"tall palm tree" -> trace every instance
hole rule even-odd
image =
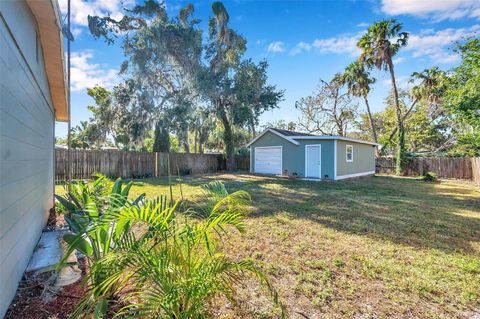
[[[410,82],[417,80],[421,81],[418,86],[413,87],[412,92],[415,97],[415,102],[422,98],[426,99],[427,103],[432,104],[439,104],[442,91],[442,81],[445,77],[445,72],[441,70],[437,67],[432,67],[432,68],[424,70],[420,72],[416,72],[412,73]]]
[[[392,59],[398,52],[400,48],[407,45],[409,34],[406,32],[401,32],[402,25],[394,19],[389,19],[376,22],[370,27],[365,35],[358,41],[357,45],[362,51],[360,61],[370,67],[375,67],[380,70],[389,71],[390,74],[396,110],[398,138],[397,157],[396,170],[398,175],[403,173],[406,164],[405,157],[405,134],[398,94],[395,78],[394,67]]]
[[[349,93],[354,96],[363,98],[365,102],[366,107],[370,123],[373,141],[377,144],[377,136],[368,100],[368,95],[370,91],[370,85],[376,82],[376,80],[370,76],[369,72],[365,66],[365,65],[357,61],[347,66],[342,76],[343,83],[347,85]]]
[[[417,72],[412,73],[410,82],[419,81],[421,82],[411,89],[411,95],[413,99],[412,103],[405,113],[402,117],[402,123],[406,120],[415,106],[421,99],[425,99],[426,102],[431,105],[438,105],[441,101],[441,96],[444,89],[442,85],[446,73],[437,67],[432,67],[432,68]],[[390,144],[397,131],[397,127],[390,134],[386,144]],[[383,146],[382,150],[384,150],[386,145]]]

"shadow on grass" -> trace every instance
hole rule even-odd
[[[417,179],[380,176],[349,181],[329,182],[314,182],[268,177],[260,177],[247,174],[212,174],[199,177],[182,176],[182,183],[191,186],[199,186],[212,180],[222,180],[230,191],[246,190],[251,194],[255,208],[250,217],[255,218],[284,213],[296,218],[302,218],[340,231],[427,249],[437,249],[447,252],[461,252],[471,254],[477,253],[471,244],[480,240],[480,191],[472,195],[473,190],[450,184],[426,183]],[[168,180],[163,178],[141,180],[143,183],[153,186],[168,186]]]

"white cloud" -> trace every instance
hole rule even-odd
[[[390,15],[408,14],[425,18],[432,18],[438,21],[449,19],[474,18],[480,19],[480,1],[476,0],[398,0],[382,0],[382,11]]]
[[[77,25],[84,26],[84,27],[88,26],[88,21],[87,19],[88,15],[98,15],[102,16],[109,15],[114,19],[118,19],[122,18],[123,14],[123,7],[130,7],[135,4],[135,0],[94,0],[90,1],[84,0],[75,0],[71,2],[71,15],[72,23]],[[63,15],[67,13],[67,0],[59,0],[59,5]]]
[[[405,51],[410,52],[412,58],[426,58],[438,64],[451,64],[459,61],[460,57],[457,53],[453,52],[452,47],[458,42],[479,35],[480,31],[480,25],[478,24],[470,27],[457,29],[449,28],[441,30],[429,29],[424,29],[417,33],[411,33],[409,39],[407,47],[401,51]],[[290,55],[297,55],[304,52],[313,51],[324,53],[346,54],[352,56],[358,56],[360,52],[356,45],[359,39],[365,32],[360,32],[356,34],[344,34],[337,37],[322,39],[315,39],[312,43],[300,42],[290,51]],[[404,63],[408,58],[403,56],[394,58],[394,64]]]
[[[290,51],[290,55],[297,55],[303,52],[314,51],[324,53],[347,54],[351,56],[356,56],[360,54],[360,50],[356,46],[358,41],[364,32],[363,31],[356,34],[344,34],[337,37],[328,38],[324,39],[316,39],[310,43],[304,42],[300,42]]]
[[[83,51],[72,52],[71,57],[71,87],[72,91],[81,91],[98,84],[98,85],[110,88],[113,86],[118,78],[118,70],[109,68],[105,68],[105,66],[100,64],[89,63],[89,60],[93,58],[94,55],[92,50],[85,50]]]
[[[290,52],[290,55],[296,55],[301,53],[305,51],[310,51],[312,46],[312,45],[308,43],[301,41],[303,42],[299,42]]]
[[[347,54],[353,56],[359,55],[360,51],[356,46],[359,39],[364,32],[353,35],[343,35],[339,37],[330,38],[324,39],[315,39],[312,44],[313,47],[319,50],[319,52],[326,53]]]
[[[405,62],[405,58],[403,57],[400,57],[393,59],[393,61],[392,61],[395,65],[403,62],[404,60]]]
[[[358,23],[357,26],[358,27],[362,28],[370,26],[370,24],[365,22],[360,22],[362,23]]]
[[[82,32],[82,28],[78,28],[75,27],[71,28],[72,36],[73,34],[74,38],[76,38],[80,36]]]
[[[268,45],[267,50],[269,52],[276,53],[280,53],[285,51],[284,44],[283,42],[279,41],[275,42],[273,42]]]
[[[441,64],[448,64],[457,62],[460,58],[459,55],[452,51],[451,48],[457,41],[461,41],[463,39],[477,35],[480,30],[480,25],[475,25],[469,28],[461,28],[457,29],[449,28],[437,31],[430,29],[421,31],[419,34],[410,34],[408,45],[405,50],[412,52],[412,57],[416,58],[421,57],[426,57],[435,62]]]

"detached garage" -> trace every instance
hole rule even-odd
[[[256,154],[255,158],[254,167],[255,172],[264,173],[262,174],[267,174],[282,175],[282,146],[272,146],[270,147],[256,147]]]
[[[276,175],[296,176],[315,179],[338,180],[375,174],[375,149],[378,144],[339,136],[322,136],[272,128],[268,128],[246,145],[250,148],[250,165],[252,173]]]

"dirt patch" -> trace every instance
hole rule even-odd
[[[55,277],[54,272],[48,272],[36,275],[32,275],[26,274],[20,283],[15,297],[9,307],[4,319],[16,319],[20,318],[27,319],[31,319],[68,318],[85,293],[85,288],[82,280],[64,287],[60,291],[56,291],[52,285]],[[85,263],[80,262],[80,267],[82,270],[82,279],[85,274],[85,268],[81,265]]]
[[[56,212],[55,208],[51,208],[49,212],[49,217],[47,221],[47,225],[45,226],[45,230],[51,230],[62,229],[69,226],[68,225],[66,221],[65,222],[64,214],[57,212]]]

